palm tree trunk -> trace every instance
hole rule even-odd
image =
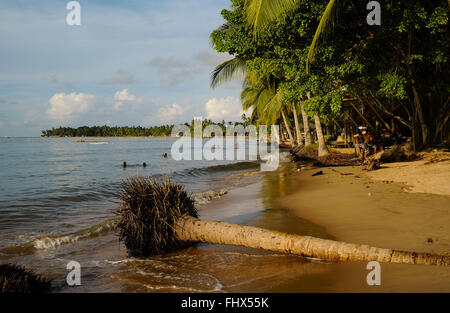
[[[294,118],[295,126],[296,130],[296,134],[297,144],[299,145],[303,145],[304,143],[303,136],[302,136],[299,124],[297,112],[295,103],[292,103],[292,107]]]
[[[302,113],[303,125],[305,136],[305,146],[308,146],[312,144],[311,135],[309,125],[308,117],[305,111],[304,110],[304,102],[300,102],[301,112]]]
[[[315,113],[314,117],[316,130],[318,141],[318,156],[320,157],[329,155],[329,152],[324,139],[322,128],[320,120],[318,113]],[[307,96],[309,100],[311,97],[311,92],[307,92]]]
[[[294,147],[294,140],[289,126],[287,122],[287,119],[285,114],[284,109],[281,109],[281,112],[282,116],[286,129],[288,133],[289,139],[290,142],[292,147]]]
[[[250,226],[246,226],[216,221],[199,220],[199,219],[186,215],[175,220],[174,229],[174,233],[182,242],[202,242],[243,246],[253,248],[261,248],[267,250],[292,254],[333,261],[374,261],[392,263],[425,264],[432,265],[450,265],[450,256],[437,255],[433,255],[425,253],[417,253],[372,247],[367,245],[355,244],[322,239],[313,237],[288,234]]]
[[[315,113],[314,117],[315,121],[316,130],[318,139],[318,156],[320,157],[327,156],[330,154],[326,145],[324,138],[321,124],[320,119],[318,113]]]

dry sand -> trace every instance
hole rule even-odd
[[[381,169],[367,173],[368,177],[378,181],[390,181],[402,183],[410,186],[409,191],[443,195],[450,195],[450,152],[434,152],[432,153],[424,153],[420,154],[421,160],[410,162],[393,163],[383,164]]]
[[[437,253],[448,253],[450,249],[450,197],[421,193],[408,193],[404,191],[405,186],[397,183],[385,183],[372,180],[358,167],[303,169],[297,174],[297,164],[287,163],[280,170],[252,177],[258,182],[230,190],[229,194],[199,209],[201,218],[223,220],[291,233],[372,245],[381,247]],[[222,283],[224,291],[233,292],[450,292],[450,269],[446,267],[396,264],[381,264],[381,286],[370,286],[365,282],[368,271],[364,262],[333,263],[323,262],[307,262],[301,257],[277,254],[256,249],[229,246],[201,245],[197,249],[207,249],[209,254],[217,249],[228,255],[240,256],[241,262],[227,260],[231,272],[219,267],[213,273]],[[310,176],[321,169],[325,175]],[[218,266],[211,265],[212,270]]]
[[[371,245],[380,247],[413,251],[446,254],[450,253],[450,198],[449,186],[450,180],[449,171],[450,165],[449,161],[429,162],[434,158],[429,157],[420,161],[389,164],[386,168],[371,172],[365,172],[359,167],[322,168],[324,175],[310,176],[319,170],[304,171],[293,177],[298,187],[296,192],[279,199],[280,204],[293,210],[298,216],[325,227],[327,231],[338,240]],[[420,193],[411,193],[409,187],[391,181],[405,182],[412,186],[412,190]],[[423,193],[429,191],[438,194]]]

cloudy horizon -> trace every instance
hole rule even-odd
[[[136,126],[149,126],[172,123],[183,123],[199,116],[216,120],[238,121],[242,112],[239,97],[239,82],[233,82],[213,90],[209,89],[209,78],[214,66],[230,58],[230,56],[217,54],[210,46],[209,34],[224,22],[219,12],[230,5],[229,0],[206,0],[128,1],[124,3],[119,1],[81,0],[81,26],[70,26],[66,25],[66,1],[47,0],[35,1],[4,1],[0,5],[0,40],[4,43],[0,49],[0,136],[40,136],[41,130],[59,126],[76,127],[85,125]]]

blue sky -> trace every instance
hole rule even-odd
[[[238,120],[240,115],[239,82],[234,82],[214,90],[209,89],[209,77],[214,66],[230,58],[230,55],[219,55],[210,46],[209,33],[223,23],[220,11],[230,6],[229,0],[174,0],[120,1],[80,0],[81,10],[81,26],[70,26],[66,24],[66,6],[69,1],[58,0],[7,0],[0,3],[0,136],[39,136],[42,129],[60,126],[105,125],[139,125],[146,126],[189,121],[195,116],[208,117],[217,120]]]

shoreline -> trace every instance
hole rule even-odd
[[[371,172],[364,171],[358,166],[310,168],[290,162],[274,173],[265,173],[258,182],[233,191],[208,205],[202,218],[210,218],[217,213],[241,210],[245,212],[247,207],[259,207],[248,214],[225,220],[289,233],[370,245],[378,247],[441,254],[450,254],[450,196],[424,193],[410,193],[402,183],[377,181],[370,177]],[[365,263],[358,262],[328,263],[317,263],[297,256],[297,262],[306,262],[308,269],[298,276],[294,273],[279,276],[280,281],[268,287],[265,292],[450,292],[450,271],[446,267],[394,264],[382,264],[382,286],[367,286],[366,277],[368,272]],[[235,247],[205,245],[202,249],[213,250],[218,249],[263,255],[267,251]],[[279,187],[268,196],[268,187]],[[287,266],[282,257],[279,261],[280,268]],[[324,175],[310,176],[320,170],[324,171]],[[252,291],[259,286],[250,285],[246,291]],[[268,266],[267,271],[275,273],[276,269]],[[386,167],[391,171],[395,166]]]
[[[324,174],[319,176],[310,176],[317,170],[308,170],[292,177],[299,187],[295,193],[278,199],[280,204],[290,209],[297,215],[323,226],[338,240],[349,242],[372,245],[377,247],[429,253],[446,254],[450,253],[450,234],[448,230],[450,225],[450,196],[425,193],[411,193],[403,184],[387,181],[383,182],[373,180],[370,173],[365,172],[357,167],[339,167],[338,169],[332,168],[321,168]]]

